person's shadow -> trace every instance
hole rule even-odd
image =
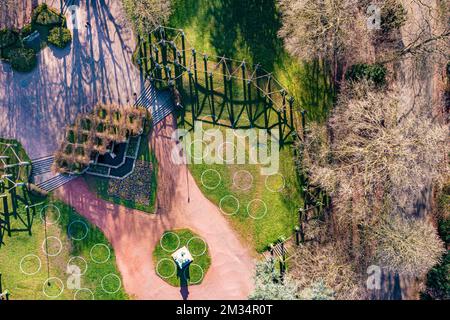
[[[178,268],[177,275],[179,277],[180,281],[180,293],[183,299],[183,300],[187,300],[189,295],[188,282],[188,281],[190,277],[189,270],[189,264],[182,269]]]

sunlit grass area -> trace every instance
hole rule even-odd
[[[167,231],[163,234],[153,253],[153,257],[155,266],[155,271],[159,277],[173,286],[177,286],[196,285],[201,283],[206,275],[211,262],[207,243],[200,237],[188,229],[180,229]],[[184,246],[187,248],[193,259],[192,263],[188,266],[181,269],[176,265],[171,255]]]
[[[273,156],[274,161],[279,161],[279,167],[276,173],[269,175],[264,175],[262,164],[252,164],[250,160],[249,149],[254,147],[247,143],[246,148],[246,160],[244,164],[238,164],[234,161],[221,164],[210,164],[205,161],[196,161],[201,163],[195,163],[198,156],[194,150],[191,151],[191,163],[189,167],[198,185],[206,197],[218,205],[222,213],[227,217],[234,227],[247,242],[253,245],[254,249],[260,252],[264,251],[270,243],[275,242],[281,238],[287,238],[292,234],[298,218],[297,210],[302,204],[293,156],[293,150],[287,147],[279,150],[279,159]],[[219,147],[220,159],[224,159],[225,151]],[[212,125],[203,124],[205,130],[213,128]],[[225,127],[216,127],[225,134]],[[233,153],[236,157],[236,150],[233,146]],[[190,145],[193,150],[195,144]]]
[[[67,205],[57,200],[44,200],[44,204],[39,206],[32,225],[32,237],[27,232],[13,233],[11,237],[5,237],[4,244],[0,250],[1,271],[4,289],[9,291],[11,299],[18,300],[23,299],[92,300],[128,299],[123,287],[120,274],[117,270],[114,251],[101,231]],[[71,279],[79,271],[81,275],[79,288]],[[21,227],[18,221],[13,218],[13,227]],[[44,226],[44,220],[48,226],[46,232]],[[47,263],[46,251],[49,255]]]

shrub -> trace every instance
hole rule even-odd
[[[355,64],[350,67],[347,71],[345,75],[345,79],[352,81],[358,81],[364,79],[369,80],[373,82],[377,85],[383,85],[385,82],[385,77],[387,72],[385,66],[378,64]]]
[[[36,54],[34,50],[26,48],[17,48],[10,51],[11,66],[15,70],[21,72],[30,72],[36,66],[37,62]]]
[[[11,46],[15,44],[19,41],[19,36],[17,32],[13,30],[9,29],[3,29],[1,30],[0,31],[0,49],[3,49]]]
[[[276,271],[274,259],[267,261],[261,261],[256,264],[254,279],[255,283],[254,290],[249,296],[249,300],[298,300],[297,296],[298,286],[295,280],[292,279],[289,275],[285,275],[284,279],[281,278],[280,273]]]
[[[60,26],[65,25],[65,17],[60,14],[55,10],[49,7],[48,6],[48,5],[44,3],[35,8],[32,14],[32,24],[35,24],[43,26]]]
[[[64,27],[56,27],[52,29],[51,30],[48,38],[48,42],[60,48],[63,48],[67,46],[72,40],[72,38],[70,30]]]
[[[400,28],[403,25],[407,18],[407,12],[401,3],[397,0],[386,0],[383,5],[381,9],[381,28],[384,33],[387,33]]]
[[[32,35],[33,29],[31,23],[24,25],[22,29],[21,30],[21,35],[22,37],[26,37],[30,35],[31,33]]]
[[[450,254],[447,252],[444,256],[441,263],[435,266],[431,269],[427,275],[426,284],[426,289],[421,294],[421,299],[430,300],[450,300]],[[450,218],[440,220],[439,225],[439,234],[442,240],[448,245],[450,242]],[[448,198],[448,191],[446,195]]]

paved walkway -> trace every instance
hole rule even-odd
[[[57,141],[62,138],[65,126],[73,122],[78,113],[91,108],[99,101],[125,104],[133,101],[134,92],[139,93],[141,85],[138,70],[132,65],[131,58],[135,43],[132,32],[125,19],[120,0],[96,0],[84,1],[76,0],[71,2],[79,6],[78,23],[79,29],[74,29],[69,19],[68,26],[72,31],[73,41],[70,47],[63,50],[47,47],[38,54],[38,66],[33,72],[25,74],[13,72],[8,63],[0,63],[0,136],[20,139],[32,159],[52,154],[58,147]],[[0,26],[13,25],[17,28],[29,21],[32,4],[36,5],[40,2],[45,2],[56,8],[60,8],[60,0],[26,0],[17,2],[9,7],[10,17],[4,11],[0,16]],[[91,27],[84,26],[88,20]],[[69,18],[69,11],[65,16]],[[6,5],[2,3],[1,8]]]
[[[189,287],[189,299],[246,299],[252,290],[254,263],[250,250],[242,245],[228,222],[215,205],[205,198],[184,166],[171,164],[170,155],[171,149],[175,144],[169,139],[175,127],[174,117],[170,116],[158,124],[152,135],[151,143],[156,153],[159,162],[158,171],[158,211],[156,215],[150,215],[134,210],[129,209],[100,200],[90,193],[83,179],[79,178],[58,190],[56,195],[74,207],[80,213],[102,229],[114,248],[119,269],[122,275],[125,288],[128,293],[139,299],[181,299],[180,289],[167,284],[156,275],[152,258],[152,252],[164,231],[176,228],[189,228],[205,239],[209,246],[212,263],[201,285]],[[189,193],[190,202],[186,201]]]

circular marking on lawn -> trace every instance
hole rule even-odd
[[[59,208],[56,206],[52,204],[51,204],[44,206],[40,211],[40,218],[42,222],[48,224],[48,225],[52,225],[58,222],[60,218],[61,214]],[[55,210],[53,211],[57,212],[57,216],[56,220],[48,220],[47,211],[47,210],[51,210],[49,209]],[[45,218],[44,220],[43,213],[45,213]]]
[[[163,259],[159,260],[156,266],[156,272],[161,278],[166,279],[171,277],[175,275],[177,271],[177,267],[174,261],[170,259],[166,258],[161,258]],[[170,265],[173,265],[173,271],[171,274],[167,275],[162,275],[159,270],[160,267],[162,263],[166,263],[164,262],[168,261]]]
[[[81,288],[77,290],[74,294],[74,300],[95,300],[94,295],[94,294],[90,289],[86,288]],[[77,299],[77,295],[81,292],[86,292],[90,294],[91,296],[91,298],[89,299]]]
[[[194,236],[187,242],[186,246],[190,252],[193,257],[199,256],[203,255],[206,251],[207,247],[205,240],[199,237],[195,236]],[[194,240],[197,239],[204,243],[203,244],[204,247],[201,253],[194,253],[194,250],[191,250],[189,247],[189,243],[190,245],[191,240]]]
[[[263,200],[259,199],[254,199],[250,201],[247,206],[247,212],[249,216],[256,220],[261,219],[267,214],[268,209],[266,204]],[[263,212],[264,213],[256,213],[255,215],[255,212],[251,213],[252,209],[251,206],[257,203],[262,204],[264,209]],[[259,206],[258,205],[257,210]]]
[[[113,294],[117,293],[120,289],[122,285],[120,277],[115,274],[109,273],[111,274],[108,274],[101,279],[101,286],[103,291],[109,294]],[[105,289],[105,279],[107,279],[109,277],[115,278],[118,283],[117,288],[114,290],[109,290]]]
[[[253,181],[253,175],[247,170],[239,170],[234,173],[233,178],[233,185],[237,188],[244,191],[248,190],[252,187]]]
[[[76,263],[75,264],[72,260],[78,259],[82,261],[83,261],[84,265],[84,271],[80,273],[80,275],[84,275],[87,271],[88,266],[87,262],[83,257],[79,256],[75,256],[70,258],[67,264],[68,267],[72,265],[74,265],[78,267],[80,267],[80,271],[81,269],[80,265]]]
[[[98,243],[93,246],[92,247],[90,251],[90,257],[92,261],[98,264],[101,264],[106,262],[109,260],[111,253],[109,247],[104,244]],[[100,260],[96,258],[93,257],[93,252],[94,248],[105,248],[108,253],[106,258],[102,260]],[[97,250],[99,249],[95,249]]]
[[[224,142],[218,146],[217,158],[221,161],[225,163],[230,163],[234,162],[235,159],[236,161],[237,156],[236,147],[233,143],[229,142]],[[223,147],[227,145],[230,146],[233,148],[233,157],[234,158],[225,160],[225,159],[223,154],[225,150],[225,158],[229,152],[228,153],[229,148],[225,148]]]
[[[265,186],[267,190],[274,193],[282,191],[285,187],[285,179],[283,175],[279,173],[274,173],[276,174],[266,176],[265,181]],[[281,185],[278,189],[274,189],[268,185],[272,184],[270,182],[270,180],[268,184],[268,180],[272,177],[272,178],[277,177],[281,177],[281,181],[282,181]]]
[[[87,235],[89,231],[89,229],[87,225],[84,221],[80,220],[75,220],[70,223],[68,227],[68,236],[73,240],[80,241],[86,238]],[[75,237],[74,234],[76,234],[80,231],[78,227],[77,229],[77,225],[79,225],[83,226],[85,231],[84,234],[83,233],[81,237]]]
[[[201,182],[204,187],[210,190],[213,190],[217,188],[220,184],[222,180],[220,173],[217,170],[213,169],[207,169],[202,172],[201,178]],[[209,185],[205,183],[204,178],[205,178],[204,175],[209,172],[212,172],[216,174],[218,176],[218,180],[216,184],[214,185]]]
[[[207,153],[209,147],[207,143],[201,140],[197,139],[197,140],[192,141],[189,146],[189,155],[195,160],[200,161],[204,160],[205,157]],[[196,156],[197,154],[195,145],[199,143],[197,142],[199,142],[203,145],[202,152],[201,156]],[[194,152],[191,151],[194,149]]]
[[[28,255],[23,256],[19,264],[19,267],[22,273],[29,276],[33,275],[39,272],[42,266],[42,264],[41,260],[37,255],[33,254],[28,254]],[[30,272],[29,270],[25,271],[26,268],[27,270],[27,264],[30,264],[29,260],[31,260],[28,258],[33,258],[37,260],[38,262],[38,266],[35,271]],[[24,267],[24,262],[25,264],[25,270]]]
[[[160,239],[160,245],[163,250],[170,253],[173,252],[178,249],[178,248],[180,244],[180,239],[178,235],[176,233],[169,231],[170,232],[165,232],[161,238]],[[169,237],[173,235],[175,235],[175,236],[177,240],[177,244],[175,248],[173,249],[169,249],[171,248],[164,247],[163,242],[165,237],[169,236]]]
[[[64,290],[64,284],[62,280],[56,277],[51,277],[44,281],[42,290],[44,294],[45,295],[49,298],[53,299],[59,297],[62,293]],[[52,291],[50,292],[46,292],[50,290]],[[55,290],[59,290],[60,291],[55,291]]]
[[[42,244],[42,249],[44,253],[45,254],[51,257],[53,257],[58,256],[61,252],[63,247],[62,243],[60,239],[54,236],[50,236],[45,239],[44,240]],[[47,252],[47,245],[50,250],[49,251],[55,246],[56,243],[58,247],[58,249],[53,251],[54,252]],[[49,242],[50,239],[52,239],[53,244],[52,246]]]
[[[222,213],[229,216],[236,214],[238,211],[240,206],[239,201],[235,196],[231,195],[227,195],[223,197],[222,197],[219,203],[219,208]],[[236,207],[235,211],[231,212],[231,213],[224,210],[223,206],[223,202],[227,200],[227,199],[231,199],[235,201],[236,203]]]
[[[191,284],[196,284],[200,283],[203,279],[204,275],[204,271],[202,267],[200,265],[193,263],[192,263],[183,271],[185,279],[189,279],[189,282]],[[192,280],[191,274],[193,273],[191,269],[195,269],[196,266],[197,270],[200,270],[200,276],[198,279]],[[186,273],[189,269],[189,278],[187,277]]]

